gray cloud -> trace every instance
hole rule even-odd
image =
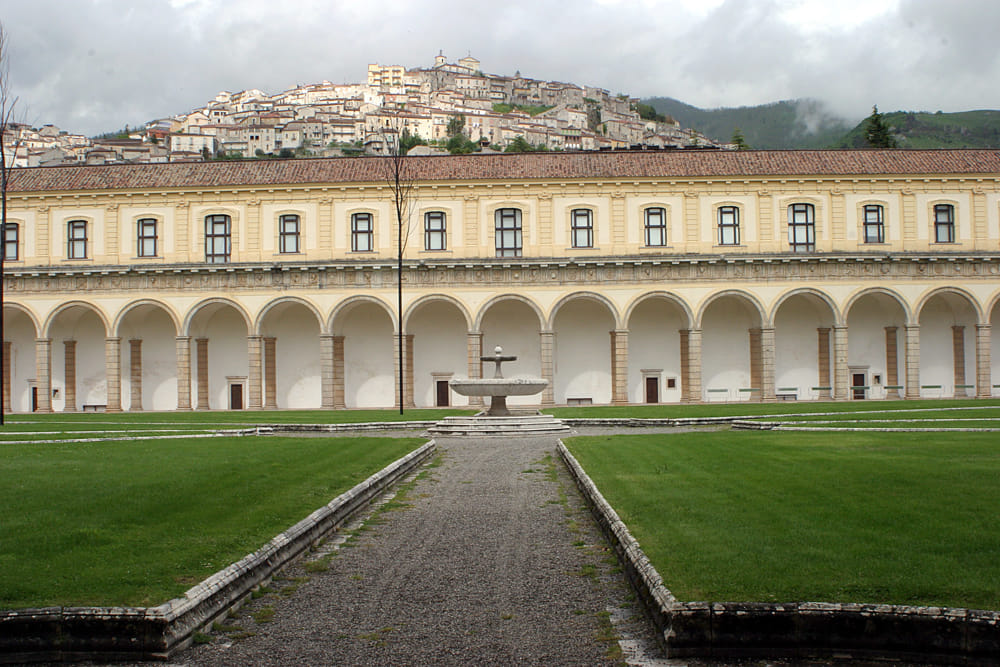
[[[217,91],[256,87],[273,94],[299,83],[363,81],[368,62],[426,66],[441,48],[453,60],[470,53],[481,60],[485,71],[577,82],[637,96],[671,96],[702,107],[749,105],[808,96],[825,101],[833,111],[853,120],[865,116],[876,102],[882,110],[956,110],[1000,107],[995,81],[1000,80],[1000,56],[993,33],[1000,22],[1000,4],[992,0],[903,0],[882,14],[849,27],[815,20],[791,24],[786,18],[792,0],[726,0],[708,12],[692,12],[690,1],[512,0],[503,4],[476,0],[428,0],[423,2],[303,0],[244,0],[238,4],[212,0],[0,0],[0,14],[12,41],[10,56],[13,85],[30,123],[53,123],[68,130],[92,134],[190,110],[213,97]]]

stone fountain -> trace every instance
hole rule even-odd
[[[481,361],[495,363],[494,378],[453,379],[448,384],[459,394],[465,396],[490,397],[490,408],[472,417],[448,417],[429,429],[430,433],[441,435],[482,435],[497,436],[553,434],[561,434],[569,431],[565,424],[551,416],[534,411],[530,414],[512,414],[506,403],[507,396],[529,396],[543,391],[549,384],[547,380],[539,378],[504,378],[501,371],[501,363],[517,360],[517,356],[505,356],[501,347],[497,345],[492,356],[482,356]]]

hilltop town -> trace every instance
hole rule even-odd
[[[480,61],[470,55],[452,63],[441,53],[430,67],[407,69],[400,65],[369,64],[365,83],[348,84],[323,83],[300,85],[272,96],[256,88],[235,93],[223,91],[205,105],[180,115],[149,121],[145,126],[105,138],[88,138],[48,125],[38,128],[18,124],[4,137],[15,166],[193,161],[229,158],[327,156],[385,153],[403,141],[404,148],[421,153],[520,150],[602,150],[636,148],[722,147],[695,130],[683,129],[676,121],[644,111],[638,100],[594,87],[528,78],[517,72],[512,77],[483,73]]]

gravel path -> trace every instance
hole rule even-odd
[[[402,487],[402,495],[375,512],[361,529],[342,531],[348,541],[338,547],[332,541],[276,578],[269,593],[247,604],[213,634],[210,643],[195,646],[173,658],[177,665],[424,665],[479,665],[483,664],[582,665],[606,664],[623,661],[616,635],[624,634],[641,645],[648,644],[651,630],[636,606],[616,562],[555,451],[556,438],[438,438],[440,456],[435,464]]]

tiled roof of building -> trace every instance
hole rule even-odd
[[[1000,179],[1000,149],[962,149],[956,150],[716,151],[642,151],[448,155],[406,158],[415,181],[593,179],[811,177],[922,176],[940,174],[974,174]],[[125,164],[20,168],[11,171],[8,187],[10,193],[66,191],[151,190],[242,186],[311,185],[384,182],[385,157],[345,158],[229,161],[170,164]]]

